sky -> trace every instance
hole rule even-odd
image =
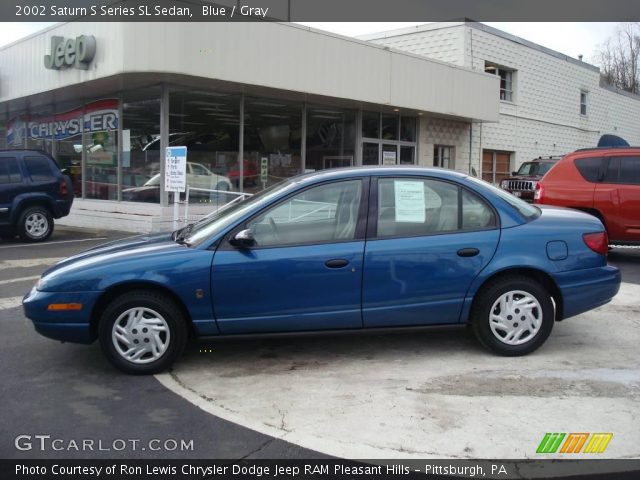
[[[614,35],[619,24],[615,23],[594,22],[584,23],[554,22],[483,22],[491,26],[526,39],[575,58],[582,54],[587,62],[594,63],[594,53],[610,36]],[[356,36],[388,30],[409,27],[426,23],[389,22],[385,23],[367,22],[356,23],[352,22],[308,22],[302,24],[316,28],[347,36]],[[41,22],[37,23],[0,23],[0,46],[5,45],[53,24]]]

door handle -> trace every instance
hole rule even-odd
[[[479,254],[479,249],[475,248],[464,248],[457,251],[457,255],[461,257],[471,257],[475,256]]]
[[[343,259],[332,259],[325,261],[325,265],[329,268],[342,268],[348,265],[350,261]]]

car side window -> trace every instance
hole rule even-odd
[[[358,179],[321,185],[307,189],[291,197],[274,207],[268,209],[247,223],[246,227],[252,230],[257,247],[266,247],[346,241],[355,239],[362,193],[362,181]]]
[[[492,228],[497,226],[497,221],[493,211],[486,202],[476,195],[466,190],[462,189],[462,230],[471,230]]]
[[[627,156],[625,157],[619,157],[620,165],[619,183],[632,184],[636,185],[640,185],[640,157],[636,156]]]
[[[416,236],[457,230],[459,226],[459,212],[458,187],[452,184],[435,180],[429,180],[410,178],[381,178],[378,184],[378,205],[377,236],[381,237],[398,236]]]
[[[594,183],[600,181],[600,180],[604,174],[603,167],[604,162],[604,158],[600,157],[589,157],[587,158],[581,158],[575,160],[575,164],[578,170],[585,180],[589,181]]]
[[[620,167],[620,159],[613,157],[611,158],[607,158],[605,162],[606,164],[606,171],[604,171],[601,177],[601,183],[618,183]]]
[[[192,174],[197,175],[207,175],[207,173],[200,165],[196,164],[191,164],[191,168]]]
[[[496,226],[496,219],[492,209],[477,196],[456,185],[438,180],[407,178],[382,178],[378,184],[378,200],[377,237],[384,237],[430,235],[430,234],[491,228]]]
[[[32,182],[49,182],[54,180],[55,178],[50,166],[50,161],[46,157],[40,156],[27,156],[23,159]]]
[[[22,179],[17,159],[16,157],[0,157],[0,184],[20,183]]]

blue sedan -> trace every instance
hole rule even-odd
[[[528,354],[544,344],[556,322],[608,303],[620,289],[620,271],[607,264],[608,243],[605,228],[597,218],[574,210],[530,205],[487,183],[453,171],[412,167],[382,167],[333,170],[291,178],[173,233],[140,236],[102,245],[67,259],[48,269],[23,301],[25,313],[40,334],[62,341],[90,343],[98,339],[107,358],[124,372],[146,374],[165,370],[181,355],[189,338],[264,333],[470,325],[482,345],[500,355],[512,356]]]

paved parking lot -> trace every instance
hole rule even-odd
[[[546,432],[614,432],[606,457],[640,457],[637,403],[640,398],[640,356],[638,349],[640,318],[640,250],[614,251],[609,259],[623,270],[624,286],[612,304],[556,325],[548,342],[536,354],[519,358],[503,358],[489,355],[465,332],[436,332],[221,341],[192,345],[172,372],[155,377],[129,377],[114,371],[101,356],[98,346],[63,345],[38,336],[24,320],[18,301],[48,264],[118,234],[60,230],[47,245],[35,246],[0,242],[0,337],[4,342],[0,357],[3,367],[1,456],[6,457],[140,457],[305,457],[325,454],[356,458],[458,457],[535,458],[535,449]],[[17,451],[13,444],[16,434],[44,434],[66,438],[194,438],[194,452],[57,452]]]

